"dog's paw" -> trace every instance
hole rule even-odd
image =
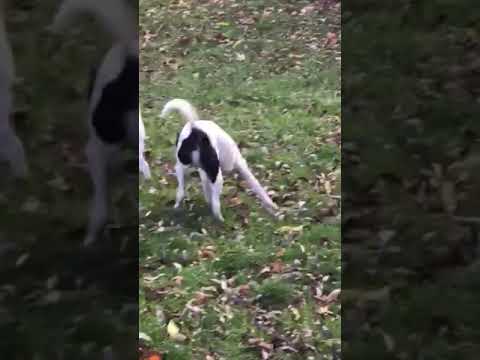
[[[225,221],[223,216],[220,214],[219,215],[215,215],[215,220],[216,218],[219,222],[224,223],[224,221]]]
[[[146,169],[145,169],[142,171],[141,172],[145,180],[147,180],[151,179],[151,175],[150,170]]]
[[[279,211],[279,207],[274,203],[269,203],[271,204],[264,204],[264,208],[270,215],[275,216],[278,211]]]

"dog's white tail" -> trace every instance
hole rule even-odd
[[[170,113],[174,111],[179,112],[186,122],[194,122],[199,120],[198,114],[195,109],[188,101],[181,99],[173,99],[166,103],[161,113],[160,117],[166,117]]]
[[[65,0],[59,9],[50,28],[53,32],[59,32],[63,30],[68,26],[72,24],[74,17],[80,13],[88,12],[96,16],[116,40],[127,44],[134,40],[138,40],[137,35],[137,29],[136,16],[133,10],[127,5],[125,0]]]
[[[264,189],[250,170],[247,165],[246,161],[242,157],[238,162],[236,167],[241,176],[247,183],[250,188],[260,199],[262,204],[265,209],[272,213],[279,208],[271,199]]]

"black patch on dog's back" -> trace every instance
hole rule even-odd
[[[182,144],[178,152],[178,157],[181,163],[187,166],[192,165],[192,153],[196,150],[198,150],[200,155],[200,167],[204,170],[213,184],[215,182],[219,172],[220,166],[219,160],[217,154],[212,146],[208,137],[203,131],[193,128],[189,136],[183,140]],[[178,136],[177,141],[178,143]]]
[[[110,82],[103,88],[101,97],[92,115],[92,122],[97,134],[101,140],[107,143],[117,143],[125,140],[127,129],[126,118],[127,112],[138,110],[139,84],[139,62],[137,57],[126,57],[123,69],[117,77]]]
[[[220,163],[217,154],[211,144],[207,136],[201,139],[200,146],[200,161],[202,169],[206,172],[212,183],[215,182],[219,172]]]

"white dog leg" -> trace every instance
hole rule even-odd
[[[245,159],[241,156],[237,161],[235,168],[239,172],[242,177],[247,183],[250,188],[257,196],[260,200],[262,205],[269,213],[274,214],[278,207],[271,199],[267,193],[250,170]]]
[[[175,171],[178,183],[176,197],[176,202],[174,206],[174,208],[179,208],[180,205],[185,196],[185,174],[184,167],[181,163],[177,162],[175,166]]]
[[[210,182],[207,175],[202,169],[199,169],[198,173],[199,173],[201,181],[204,196],[205,200],[210,207],[211,205],[211,196],[212,198]]]
[[[94,242],[96,238],[107,222],[108,210],[107,174],[108,168],[108,150],[104,144],[92,136],[89,141],[86,148],[86,153],[88,161],[88,167],[94,187],[94,193],[89,214],[89,221],[87,233],[84,244],[86,246]]]
[[[151,178],[151,174],[150,169],[148,164],[144,158],[143,153],[139,154],[139,167],[140,171],[146,179],[150,179]]]
[[[221,208],[220,197],[222,192],[223,184],[223,177],[221,171],[219,171],[215,183],[209,183],[209,185],[211,193],[211,207],[213,214],[215,218],[224,223],[224,219],[221,213]]]
[[[0,85],[0,156],[4,161],[8,162],[12,170],[14,176],[19,177],[26,177],[28,174],[28,168],[26,162],[23,146],[21,142],[16,135],[14,130],[10,122],[10,116],[12,101],[12,96],[9,87]]]
[[[140,111],[139,114],[139,141],[138,145],[139,149],[139,169],[140,171],[147,180],[151,177],[151,174],[149,166],[144,157],[144,153],[145,145],[144,146],[145,138],[145,132],[144,125],[142,119]]]

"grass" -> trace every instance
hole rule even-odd
[[[408,358],[412,357],[435,358],[471,357],[477,349],[478,328],[470,320],[479,312],[474,300],[474,284],[478,276],[478,194],[478,141],[480,130],[478,121],[479,105],[474,101],[479,95],[477,83],[471,81],[473,72],[479,71],[471,45],[477,41],[478,33],[471,25],[479,17],[476,13],[460,16],[464,7],[458,3],[441,1],[411,3],[412,7],[390,2],[370,7],[358,1],[350,3],[343,19],[344,48],[349,65],[344,68],[343,98],[346,105],[343,109],[353,121],[344,121],[342,132],[344,150],[343,164],[346,171],[342,180],[346,190],[343,219],[353,219],[343,229],[343,256],[348,260],[343,278],[344,296],[351,290],[356,295],[343,305],[356,310],[343,317],[343,330],[346,335],[344,356],[361,359]],[[370,299],[368,307],[363,305],[365,297]],[[360,323],[366,327],[358,332]]]
[[[274,359],[329,359],[338,351],[340,342],[340,308],[336,302],[325,303],[323,296],[340,287],[340,225],[339,221],[340,165],[340,71],[338,42],[325,45],[325,38],[339,32],[339,9],[334,6],[323,12],[308,10],[309,1],[256,1],[234,2],[195,1],[189,2],[141,0],[140,11],[142,71],[140,75],[142,112],[148,136],[147,155],[153,171],[153,180],[142,182],[140,188],[140,331],[148,336],[144,346],[167,354],[169,359],[262,359],[262,351]],[[198,178],[189,180],[187,199],[179,211],[173,211],[176,183],[173,173],[175,137],[183,122],[177,117],[159,119],[160,110],[166,100],[174,97],[186,98],[193,103],[204,118],[215,120],[235,138],[255,174],[281,207],[278,219],[271,218],[237,179],[230,177],[226,180],[222,200],[225,223],[221,225],[213,220],[200,192]],[[174,340],[166,329],[172,320],[186,338],[182,341]]]
[[[8,33],[16,63],[15,112],[12,118],[20,138],[24,143],[31,174],[27,180],[19,181],[11,178],[4,164],[0,164],[0,246],[1,250],[0,273],[0,330],[3,334],[2,353],[15,358],[55,359],[62,357],[78,358],[82,357],[99,358],[105,348],[111,346],[127,356],[136,356],[136,335],[137,269],[137,227],[123,227],[110,238],[100,241],[88,249],[82,247],[86,217],[91,191],[89,176],[85,168],[84,146],[86,142],[86,94],[89,70],[104,54],[109,45],[108,35],[90,20],[79,17],[78,26],[70,29],[57,38],[47,35],[43,30],[52,20],[58,1],[39,2],[26,0],[7,3],[6,17]],[[124,220],[132,220],[126,214]],[[116,204],[122,206],[123,199]]]

